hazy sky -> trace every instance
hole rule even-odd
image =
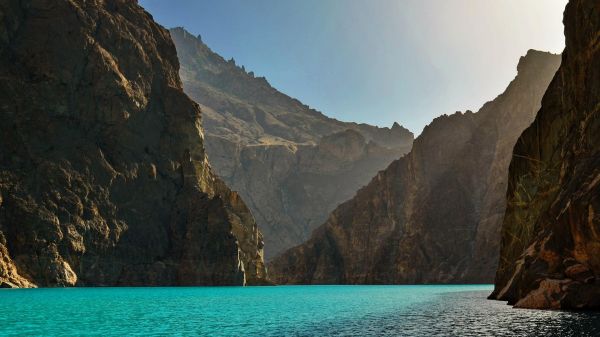
[[[337,119],[389,126],[396,121],[418,134],[436,115],[469,109],[476,111],[484,103],[500,94],[515,76],[518,59],[531,48],[559,53],[564,47],[562,15],[567,0],[274,0],[141,0],[140,4],[146,8],[158,22],[167,27],[182,26],[194,34],[201,34],[204,41],[215,51],[227,59],[234,57],[237,63],[268,79],[271,84],[281,91]]]

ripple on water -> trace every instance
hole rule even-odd
[[[485,300],[492,287],[488,285],[454,285],[450,286],[311,286],[265,287],[129,288],[34,289],[0,290],[0,335],[97,336],[163,336],[167,335],[186,336],[195,335],[218,336],[600,336],[600,313],[561,312],[514,309],[501,302]]]

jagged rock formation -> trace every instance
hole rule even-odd
[[[199,107],[184,94],[179,76],[176,52],[168,31],[158,25],[134,0],[6,0],[0,2],[0,164],[0,287],[107,285],[238,285],[263,282],[265,278],[261,235],[249,210],[239,196],[213,175],[204,151]]]
[[[545,95],[535,121],[520,137],[515,147],[509,175],[508,204],[502,230],[502,250],[492,298],[504,300],[519,307],[531,308],[564,309],[600,308],[600,74],[600,3],[596,0],[571,0],[567,6],[564,17],[566,44],[561,66]]]
[[[380,170],[411,149],[413,134],[396,123],[390,128],[378,128],[364,124],[346,123],[329,118],[276,90],[263,78],[247,72],[232,60],[227,61],[210,50],[204,43],[181,28],[171,30],[182,67],[180,71],[185,90],[203,109],[203,125],[206,131],[206,147],[209,158],[216,172],[227,184],[240,193],[251,209],[265,237],[265,253],[267,258],[272,257],[284,250],[305,241],[315,227],[323,223],[330,212],[341,202],[348,199]]]
[[[306,243],[291,249],[275,259],[269,266],[270,276],[277,283],[299,284],[335,283],[354,284],[406,283],[475,283],[492,281],[498,256],[500,231],[511,151],[519,135],[532,121],[540,105],[541,98],[560,63],[560,56],[530,50],[519,62],[517,76],[502,95],[484,105],[478,113],[467,112],[436,118],[415,141],[411,152],[378,174],[350,200],[340,205]]]

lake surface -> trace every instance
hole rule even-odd
[[[453,285],[449,286],[294,286],[258,287],[125,288],[16,289],[0,289],[0,335],[92,336],[164,336],[168,335],[185,336],[201,335],[212,336],[600,336],[600,313],[584,313],[514,309],[501,302],[486,300],[493,287],[489,285]]]

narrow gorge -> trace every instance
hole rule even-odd
[[[517,61],[516,75],[503,92],[477,110],[440,115],[418,137],[395,121],[389,128],[337,120],[275,89],[266,79],[217,54],[200,38],[179,27],[166,30],[135,0],[0,0],[0,288],[154,286],[166,287],[185,286],[424,284],[458,284],[474,292],[453,294],[455,302],[470,308],[479,307],[497,313],[502,300],[518,308],[579,310],[600,308],[600,4],[599,0],[569,0],[563,18],[566,47],[561,55],[531,49]],[[230,294],[263,294],[268,306],[283,298],[277,291],[296,299],[280,308],[302,307],[305,291],[320,309],[335,310],[339,294],[367,303],[370,292],[384,299],[388,287],[259,287],[247,290],[193,289],[189,294],[201,294],[225,311],[221,316],[248,319],[239,309],[243,300]],[[362,69],[379,70],[378,79],[426,100],[418,80],[437,79],[444,72],[423,68],[418,72],[386,77],[374,61]],[[390,112],[402,103],[373,104],[385,94],[373,89],[364,114],[393,113],[390,124],[401,111]],[[411,301],[375,302],[362,308],[361,320],[383,305],[401,311]],[[455,292],[433,286],[419,289],[423,308],[430,311],[430,294]],[[411,101],[409,116],[408,125],[420,119],[423,108]],[[306,307],[289,309],[289,320],[306,318],[294,311],[314,313]],[[444,298],[439,297],[436,315],[449,312]],[[395,296],[411,297],[412,287],[398,287]],[[177,300],[180,289],[159,289]],[[443,96],[447,77],[435,88]],[[364,59],[370,60],[372,50],[365,48]],[[525,316],[528,325],[540,317]],[[158,9],[161,4],[139,1]],[[388,60],[380,54],[372,60]]]
[[[560,64],[560,56],[532,50],[518,62],[518,74],[503,94],[487,103],[476,113],[468,111],[436,118],[415,141],[411,152],[393,163],[377,175],[351,199],[343,203],[331,213],[327,221],[315,231],[307,242],[288,250],[269,264],[270,277],[279,284],[382,284],[431,283],[492,283],[497,265],[501,225],[506,203],[505,196],[508,169],[514,144],[521,133],[533,120],[540,107],[541,98]]]
[[[308,239],[312,231],[326,220],[327,216],[337,205],[351,197],[379,171],[410,150],[413,140],[413,134],[395,122],[391,128],[380,128],[369,125],[343,122],[330,118],[273,88],[264,77],[258,77],[235,63],[233,59],[227,61],[210,49],[199,36],[194,36],[182,28],[173,28],[171,32],[181,65],[180,72],[185,92],[201,106],[203,111],[203,125],[206,132],[205,144],[208,156],[217,174],[244,198],[254,215],[265,238],[265,255],[268,259]]]

